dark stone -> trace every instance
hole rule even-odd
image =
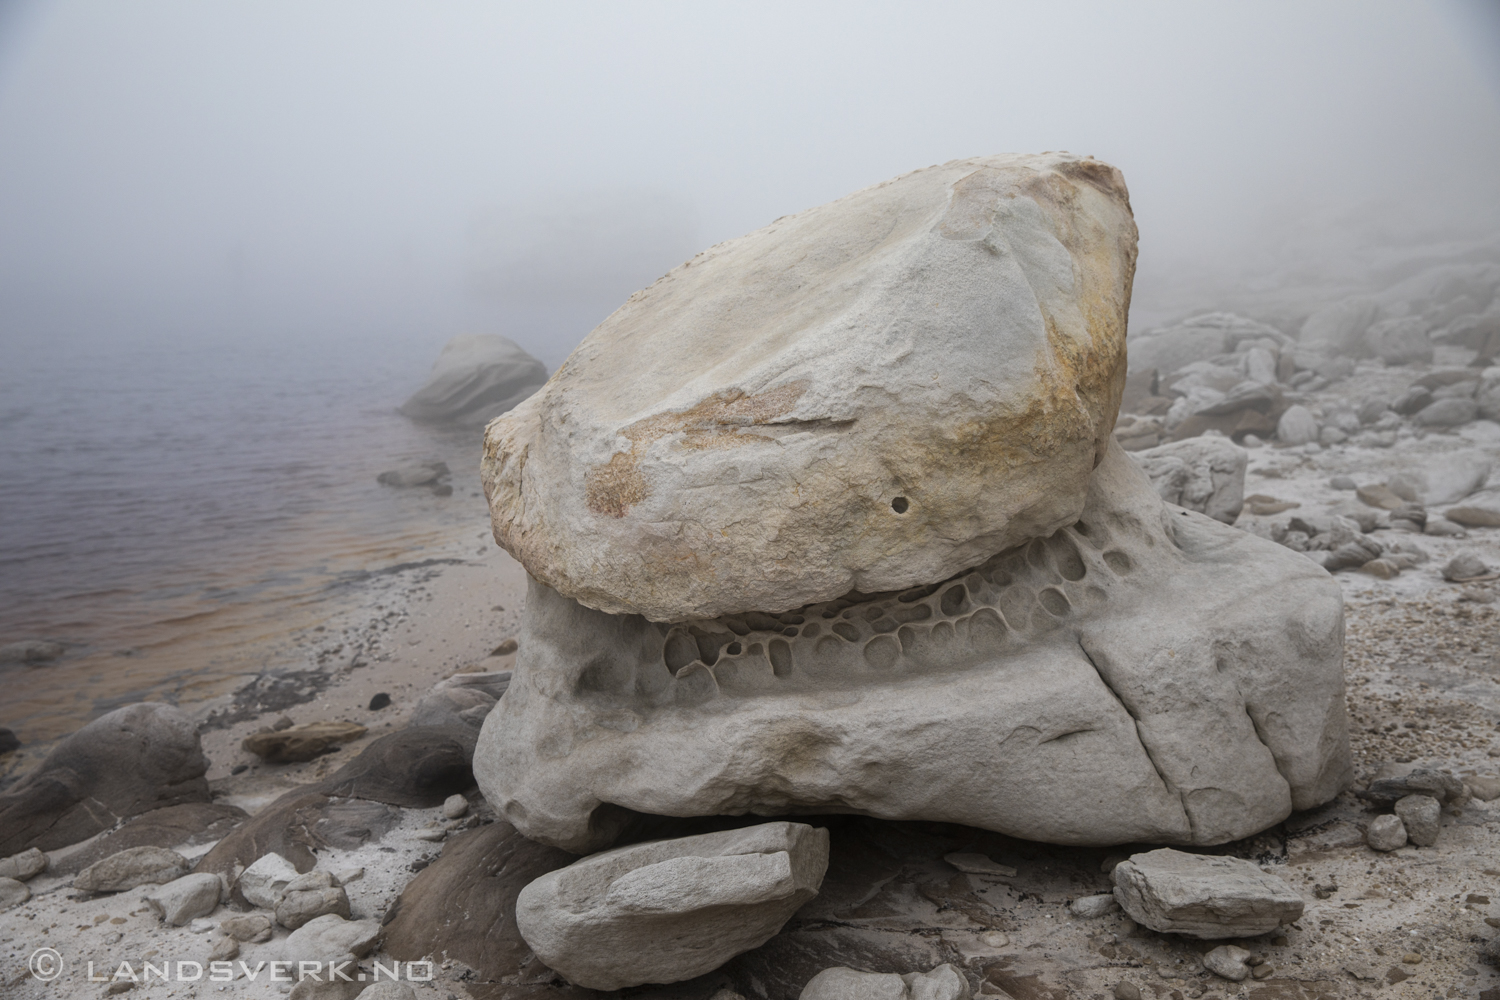
[[[270,851],[282,855],[300,872],[311,871],[317,862],[313,852],[322,846],[349,849],[381,836],[399,817],[379,804],[425,808],[439,805],[450,795],[474,786],[471,763],[476,736],[467,730],[438,727],[411,727],[380,738],[368,745],[358,756],[322,782],[286,793],[220,841],[196,866],[194,872],[208,872],[234,879],[239,871]]]
[[[480,980],[497,982],[503,978],[517,985],[544,985],[554,980],[556,974],[537,961],[515,927],[515,899],[524,886],[542,875],[573,863],[578,856],[529,841],[503,820],[459,834],[446,841],[440,857],[423,869],[407,886],[385,917],[384,948],[392,956],[402,960],[455,959],[475,970]]]
[[[23,744],[13,731],[7,728],[0,727],[0,754],[8,753],[18,748]]]
[[[240,764],[231,769],[231,775],[238,775],[244,773],[249,770],[249,765],[245,764]]]
[[[368,710],[375,711],[383,709],[391,705],[392,701],[391,697],[388,693],[382,692],[374,695],[370,701],[368,706]]]
[[[450,795],[462,792],[474,786],[471,763],[477,735],[464,727],[408,727],[375,740],[354,759],[315,787],[330,795],[367,799],[405,807],[428,808],[440,805]]]
[[[165,704],[139,703],[112,711],[59,742],[36,770],[0,796],[0,856],[8,856],[32,847],[49,851],[80,842],[127,819],[152,810],[185,803],[210,801],[210,790],[204,775],[208,766],[193,722],[181,711]]]
[[[1419,768],[1403,776],[1376,780],[1365,790],[1357,793],[1359,798],[1383,804],[1392,804],[1410,794],[1422,794],[1436,799],[1441,803],[1446,803],[1462,795],[1462,783],[1449,772],[1426,768]]]
[[[151,846],[171,849],[183,844],[201,844],[221,839],[250,817],[245,811],[235,806],[213,803],[194,802],[153,810],[130,819],[121,828],[103,836],[84,850],[60,860],[54,859],[50,867],[55,873],[72,874],[115,853],[134,847]]]

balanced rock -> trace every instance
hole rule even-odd
[[[760,946],[776,934],[797,909],[816,895],[828,865],[828,830],[797,823],[775,822],[736,830],[633,845],[588,857],[537,879],[521,890],[516,903],[516,923],[524,940],[542,961],[576,985],[598,990],[613,990],[645,983],[676,983],[711,971],[735,956]]]
[[[1125,375],[1125,322],[1136,252],[1136,231],[1120,172],[1096,160],[1048,154],[963,160],[906,174],[711,248],[632,297],[586,338],[543,389],[489,426],[481,470],[497,540],[542,584],[587,607],[666,622],[746,611],[785,612],[850,593],[900,590],[944,579],[1004,550],[1077,521],[1088,476],[1109,443]]]
[[[1447,803],[1461,797],[1463,793],[1463,783],[1449,771],[1424,767],[1414,767],[1404,773],[1378,777],[1363,790],[1357,793],[1360,798],[1383,805],[1392,805],[1401,799],[1414,794],[1430,796],[1441,803]]]
[[[116,892],[131,889],[147,883],[161,884],[173,881],[187,874],[191,866],[187,859],[176,852],[162,848],[146,846],[127,849],[112,855],[84,869],[75,877],[73,885],[75,889],[92,892]]]
[[[449,423],[471,427],[481,427],[526,399],[548,380],[545,365],[505,337],[494,335],[461,335],[451,338],[443,348],[427,382],[402,405],[399,412],[419,422]]]
[[[825,969],[814,976],[800,994],[799,1000],[970,1000],[971,986],[963,973],[950,964],[943,964],[926,973],[878,973],[862,972],[843,967]]]
[[[1159,494],[1166,502],[1200,512],[1226,524],[1233,524],[1241,512],[1244,502],[1244,484],[1248,453],[1224,437],[1203,436],[1159,446],[1134,453],[1134,459],[1144,470]]]
[[[1160,849],[1133,856],[1114,868],[1115,896],[1124,910],[1136,922],[1158,932],[1171,932],[1204,939],[1253,937],[1300,918],[1304,905],[1301,896],[1281,879],[1263,872],[1253,863],[1239,858],[1196,855],[1169,849]]]
[[[1167,509],[1129,455],[1114,446],[1091,477],[1081,518],[1075,525],[997,555],[959,576],[900,593],[854,594],[778,615],[755,612],[669,626],[589,609],[532,580],[514,681],[481,732],[474,773],[487,800],[527,837],[580,854],[610,844],[628,810],[660,815],[853,811],[884,818],[947,821],[1058,844],[1219,843],[1247,836],[1331,798],[1352,781],[1342,670],[1342,600],[1337,583],[1303,555],[1193,512]]]
[[[962,823],[1029,839],[1066,843],[1219,843],[1252,834],[1333,797],[1352,780],[1343,692],[1341,590],[1307,557],[1192,511],[1169,507],[1112,437],[1135,233],[1118,173],[1101,163],[1051,155],[965,161],[910,174],[710,250],[627,303],[591,335],[540,393],[490,426],[483,475],[498,538],[532,576],[511,686],[482,727],[473,770],[486,797],[525,837],[581,854],[610,845],[632,812],[673,816],[839,812]],[[1226,343],[1249,321],[1224,316]]]
[[[119,820],[183,802],[209,802],[211,793],[204,775],[208,768],[194,722],[178,708],[160,703],[139,703],[121,707],[97,719],[59,742],[36,769],[0,795],[0,855],[8,855],[33,847],[46,851],[76,843],[113,827]]]

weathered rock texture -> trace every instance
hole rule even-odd
[[[414,420],[478,427],[511,409],[536,391],[548,379],[545,365],[508,339],[494,335],[459,335],[450,339],[444,347],[427,382],[403,404],[399,411]]]
[[[1160,496],[1168,502],[1200,512],[1226,524],[1233,524],[1244,506],[1244,485],[1248,453],[1227,438],[1205,436],[1167,444],[1135,453],[1134,460],[1144,469]]]
[[[1136,252],[1136,232],[1121,174],[1105,163],[1059,154],[978,158],[915,171],[707,250],[637,294],[592,332],[542,390],[488,427],[482,473],[497,538],[543,585],[587,607],[666,622],[746,611],[784,612],[859,590],[873,593],[921,586],[975,566],[998,551],[1073,524],[1081,512],[1085,483],[1110,439],[1125,374],[1125,324]]]
[[[1304,901],[1284,880],[1262,872],[1254,863],[1240,858],[1196,855],[1165,848],[1135,855],[1115,867],[1113,874],[1116,900],[1133,920],[1158,932],[1171,932],[1204,939],[1242,938],[1263,934],[1302,916]]]
[[[1089,481],[1078,521],[944,581],[899,593],[853,594],[781,614],[750,613],[674,626],[591,610],[533,581],[512,684],[481,732],[473,769],[486,798],[527,837],[582,854],[610,844],[629,810],[668,816],[852,811],[885,818],[951,821],[1051,843],[1215,843],[1241,838],[1333,797],[1351,778],[1342,668],[1342,597],[1336,582],[1304,556],[1196,513],[1166,506],[1128,455],[1113,445]]]
[[[589,857],[539,878],[522,889],[516,901],[516,923],[524,940],[542,961],[577,985],[602,991],[650,983],[675,983],[709,972],[770,939],[801,906],[816,896],[829,863],[829,831],[798,823],[774,822],[741,829],[628,846]]]

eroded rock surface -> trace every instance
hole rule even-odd
[[[709,249],[637,294],[592,332],[542,390],[488,427],[482,473],[497,538],[540,582],[587,607],[667,621],[745,611],[787,612],[849,593],[898,590],[946,579],[1002,550],[1074,523],[1081,510],[1085,482],[1111,436],[1125,373],[1125,324],[1136,252],[1136,232],[1123,179],[1113,166],[1064,154],[966,159],[906,174]]]
[[[534,581],[512,684],[481,732],[474,770],[486,797],[527,837],[582,854],[610,843],[628,810],[661,815],[773,814],[837,808],[887,818],[951,821],[1057,844],[1220,843],[1248,835],[1333,797],[1351,778],[1342,669],[1342,599],[1336,582],[1304,556],[1201,515],[1164,505],[1143,474],[1116,445],[1090,479],[1081,518],[1069,527],[1000,554],[959,576],[901,593],[856,594],[777,615],[754,613],[674,625],[593,611]]]

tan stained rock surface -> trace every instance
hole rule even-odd
[[[1111,434],[1125,374],[1125,325],[1136,252],[1136,232],[1122,175],[1108,164],[1063,154],[978,157],[915,171],[711,248],[632,297],[591,333],[542,390],[488,426],[482,473],[496,537],[541,583],[589,608],[669,622],[748,610],[782,612],[849,592],[898,590],[939,580],[1077,520],[1088,476]]]

